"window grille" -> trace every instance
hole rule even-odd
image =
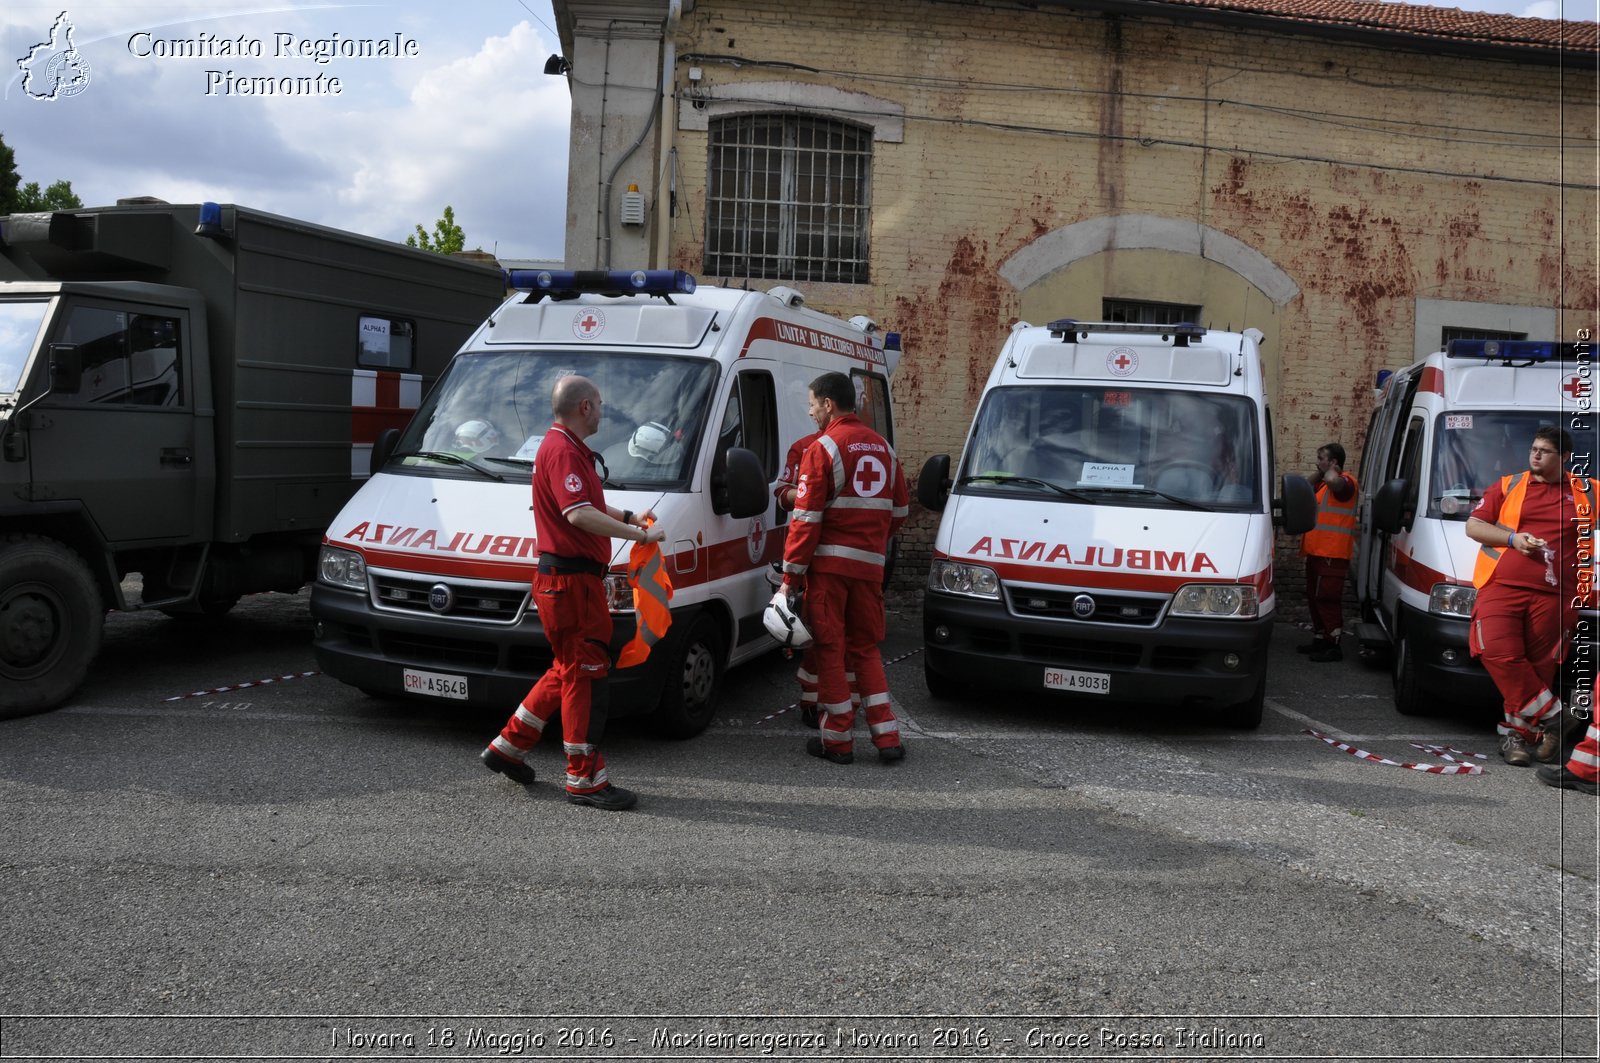
[[[1202,324],[1201,307],[1192,305],[1107,298],[1102,301],[1104,321],[1137,324],[1170,325],[1179,323]]]
[[[716,277],[863,283],[868,281],[868,249],[872,130],[831,119],[795,115],[741,115],[711,121],[708,175],[705,273]]]
[[[1503,331],[1446,326],[1441,329],[1440,350],[1446,349],[1451,341],[1459,339],[1522,340],[1528,338],[1525,332]]]

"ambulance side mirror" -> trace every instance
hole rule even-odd
[[[1410,492],[1409,480],[1398,478],[1384,483],[1373,498],[1371,512],[1373,525],[1384,534],[1392,535],[1404,529],[1409,529],[1413,513],[1408,513],[1406,501]]]
[[[1293,473],[1283,474],[1281,485],[1280,513],[1276,521],[1286,534],[1299,535],[1309,531],[1315,526],[1316,512],[1315,492],[1304,476]]]
[[[919,503],[929,510],[940,511],[945,507],[951,485],[950,478],[950,470],[951,460],[949,454],[938,454],[929,458],[921,470],[917,484],[916,496]]]
[[[729,515],[739,520],[765,514],[771,499],[767,479],[755,454],[745,448],[731,447],[726,452],[722,470],[713,474],[711,480],[711,505],[715,513]]]
[[[384,466],[393,452],[400,433],[399,429],[391,427],[385,429],[379,434],[374,442],[370,455],[369,466],[369,475],[376,475]]]

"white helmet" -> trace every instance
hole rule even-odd
[[[785,648],[794,649],[804,649],[812,644],[812,635],[798,615],[799,601],[798,597],[792,600],[780,589],[773,597],[763,613],[763,622],[769,634]]]
[[[672,431],[658,422],[651,421],[640,425],[630,436],[627,447],[630,456],[643,459],[654,459],[666,449],[673,439]]]
[[[455,444],[458,449],[469,452],[475,455],[483,453],[493,448],[499,441],[500,437],[496,428],[487,421],[475,419],[464,422],[456,429]]]

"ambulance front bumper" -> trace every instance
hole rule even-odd
[[[476,623],[424,614],[376,611],[365,594],[314,584],[310,604],[314,625],[314,650],[319,669],[327,675],[371,694],[465,707],[513,710],[552,662],[552,655],[537,614],[530,610],[515,624]],[[664,681],[663,663],[670,659],[670,633],[641,666],[613,672],[610,683],[610,707],[614,716],[653,709]],[[632,615],[615,615],[611,643],[613,657],[635,633]],[[419,680],[418,673],[447,678],[443,680]],[[464,679],[464,693],[452,679]]]
[[[1439,704],[1470,704],[1479,702],[1498,707],[1504,699],[1479,660],[1471,656],[1468,645],[1469,621],[1463,618],[1439,616],[1401,603],[1403,629],[1421,686]],[[1562,650],[1565,655],[1560,683],[1563,700],[1575,704],[1585,692],[1592,694],[1600,661],[1600,610],[1580,610],[1570,643]]]
[[[1212,620],[1166,617],[1153,627],[1023,617],[1011,613],[1002,602],[929,592],[924,597],[924,652],[928,669],[957,684],[1018,691],[1059,692],[1089,700],[1220,707],[1238,704],[1251,698],[1264,678],[1273,623],[1271,618],[1248,620]]]

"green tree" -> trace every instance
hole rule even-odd
[[[81,208],[83,204],[73,191],[68,180],[58,180],[43,190],[36,181],[21,186],[21,178],[16,166],[14,150],[4,143],[4,139],[0,136],[0,215],[22,212],[35,212]]]
[[[406,238],[405,245],[442,254],[451,254],[464,250],[465,244],[464,230],[456,223],[452,205],[446,205],[443,210],[443,215],[435,224],[433,234],[431,238],[421,225],[417,225],[415,234]]]
[[[17,195],[15,212],[42,212],[83,208],[82,200],[73,192],[69,181],[59,180],[42,190],[37,182],[30,182],[22,187]]]

